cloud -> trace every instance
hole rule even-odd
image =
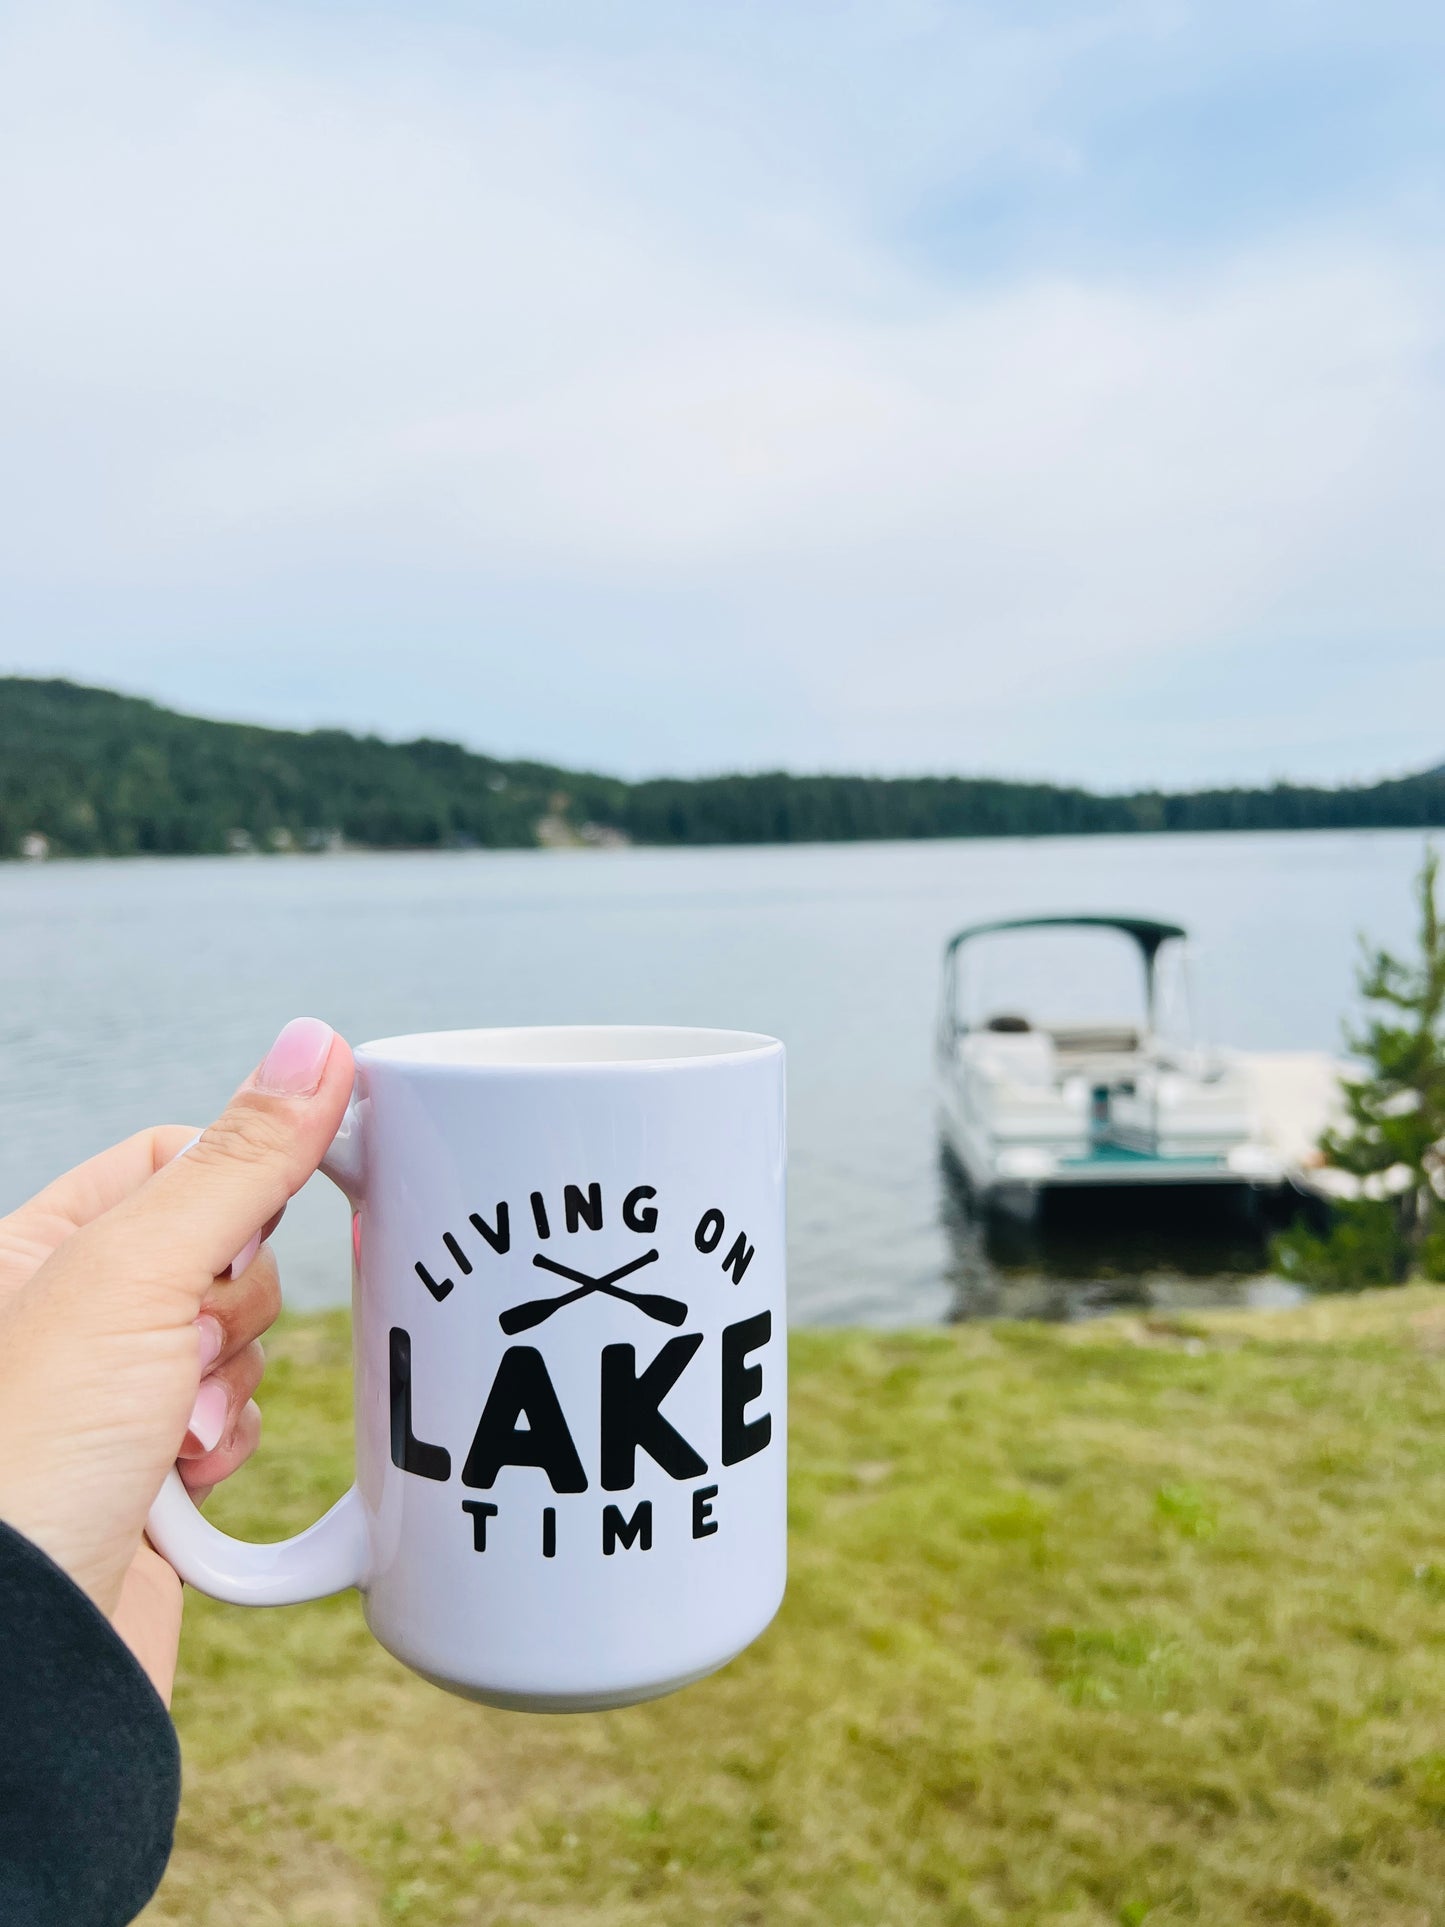
[[[770,12],[742,9],[732,42],[679,41],[670,11],[622,10],[614,36],[541,39],[532,13],[480,35],[455,15],[351,11],[344,25],[115,7],[19,9],[0,43],[0,571],[0,612],[30,665],[58,664],[217,708],[458,734],[510,748],[634,769],[764,762],[1025,769],[1100,781],[1254,773],[1273,743],[1289,768],[1339,775],[1439,752],[1420,698],[1441,687],[1437,532],[1442,430],[1440,258],[1403,223],[1316,217],[1187,252],[1055,249],[973,276],[919,240],[919,208],[1007,182],[1019,226],[1091,168],[1097,130],[1069,103],[1103,54],[1152,70],[1199,38],[1192,8],[1065,9],[1029,32],[984,12],[920,5],[892,10],[813,6],[785,32]],[[806,27],[837,26],[809,92]],[[1267,687],[1281,725],[1262,740],[1253,700]],[[1169,701],[1170,677],[1197,692],[1189,715]],[[1417,699],[1401,717],[1397,683],[1407,664]]]

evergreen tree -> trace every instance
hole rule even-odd
[[[1445,1281],[1445,979],[1445,935],[1436,898],[1438,856],[1428,849],[1418,881],[1419,919],[1418,957],[1406,962],[1383,950],[1366,950],[1359,973],[1359,993],[1373,1009],[1363,1029],[1346,1034],[1347,1047],[1363,1063],[1363,1075],[1344,1081],[1346,1123],[1323,1134],[1320,1147],[1326,1165],[1356,1180],[1359,1196],[1338,1206],[1330,1230],[1320,1237],[1298,1228],[1278,1240],[1275,1255],[1282,1270],[1304,1282],[1335,1289],[1396,1282],[1414,1274]]]

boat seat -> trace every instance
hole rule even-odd
[[[1049,1034],[1054,1045],[1060,1052],[1071,1054],[1106,1055],[1128,1055],[1140,1048],[1140,1034],[1136,1027],[1108,1024],[1053,1028]]]
[[[1056,1062],[1052,1040],[1047,1033],[1030,1029],[1022,1031],[998,1031],[991,1028],[971,1034],[965,1041],[968,1053],[983,1071],[993,1078],[1031,1087],[1048,1088],[1055,1084]]]

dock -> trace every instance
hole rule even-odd
[[[1326,1052],[1238,1052],[1228,1054],[1249,1080],[1260,1138],[1275,1151],[1291,1183],[1318,1196],[1337,1197],[1351,1193],[1354,1181],[1324,1166],[1318,1152],[1318,1139],[1327,1127],[1344,1121],[1341,1081],[1351,1068],[1346,1060]]]

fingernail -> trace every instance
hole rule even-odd
[[[250,1239],[230,1265],[224,1276],[232,1279],[237,1278],[244,1272],[257,1255],[262,1240],[259,1231]]]
[[[313,1094],[319,1086],[334,1038],[333,1029],[319,1019],[304,1017],[291,1020],[283,1027],[257,1074],[255,1089],[267,1094],[283,1096],[301,1096]]]
[[[201,1383],[188,1424],[188,1430],[205,1452],[213,1450],[223,1436],[228,1412],[228,1397],[224,1386],[214,1379]]]
[[[224,1333],[220,1322],[211,1314],[202,1314],[196,1321],[200,1370],[203,1375],[219,1356],[224,1344]]]

